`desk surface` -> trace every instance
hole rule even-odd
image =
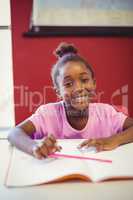
[[[63,200],[67,199],[72,200],[70,199],[81,200],[88,200],[86,199],[99,200],[99,199],[106,200],[133,200],[133,180],[125,181],[111,181],[98,183],[94,183],[77,181],[72,181],[60,183],[43,185],[39,186],[30,187],[16,188],[6,188],[4,185],[4,181],[6,174],[6,172],[10,155],[11,147],[8,142],[7,140],[0,140],[0,199],[3,200],[30,200],[28,199],[37,200],[58,200],[63,199]]]

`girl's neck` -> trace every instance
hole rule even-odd
[[[88,108],[87,108],[83,110],[77,110],[71,107],[72,106],[66,106],[64,103],[65,110],[67,117],[78,119],[79,118],[88,118],[88,114],[89,116],[88,112]]]
[[[68,121],[70,125],[74,128],[78,130],[83,130],[81,129],[85,128],[86,125],[88,121],[89,116],[88,112],[88,108],[84,110],[80,111],[81,110],[75,110],[74,108],[66,107],[64,103],[64,105],[67,118]]]

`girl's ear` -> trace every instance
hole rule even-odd
[[[96,79],[93,79],[94,91],[96,88]]]

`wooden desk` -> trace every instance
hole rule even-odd
[[[106,200],[133,200],[133,182],[132,180],[128,181],[115,181],[96,183],[92,183],[77,181],[71,181],[62,183],[54,184],[50,184],[39,186],[20,188],[6,188],[4,185],[4,181],[8,165],[8,161],[10,156],[11,147],[8,142],[7,140],[0,140],[0,199],[3,200],[36,200],[58,200],[62,199],[63,200],[67,199],[72,200],[101,200],[99,199]]]

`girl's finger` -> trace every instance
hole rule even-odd
[[[40,147],[40,153],[44,156],[42,157],[47,157],[49,153],[49,151],[46,145],[42,145],[42,147]]]
[[[43,145],[46,145],[48,147],[46,148],[52,147],[56,144],[49,138],[46,138],[43,143]]]
[[[60,151],[62,148],[62,147],[57,145],[56,141],[53,142],[53,139],[52,142],[50,138],[47,138],[44,142],[44,143],[47,148],[49,154],[50,153],[52,152],[52,153],[56,151]]]
[[[88,144],[88,140],[83,141],[80,145],[79,143],[78,147],[79,149],[87,145]]]
[[[97,140],[95,139],[90,139],[87,144],[86,146],[88,147],[92,146],[96,146],[97,142]]]
[[[56,151],[59,151],[60,152],[62,148],[61,146],[57,146],[56,144]]]
[[[52,143],[56,143],[56,139],[52,134],[48,137],[49,139]]]
[[[40,159],[44,158],[40,151],[40,148],[38,146],[34,146],[36,147],[33,147],[32,153],[33,151],[33,156],[38,159]]]
[[[97,144],[95,145],[97,152],[103,151],[104,150],[104,146],[101,144]]]

